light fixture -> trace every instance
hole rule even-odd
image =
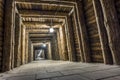
[[[53,26],[52,22],[52,18],[51,21],[49,32],[52,33],[54,32],[54,28],[51,26]]]
[[[46,45],[47,44],[43,43],[43,47],[46,47]]]
[[[51,27],[49,30],[51,34],[52,33],[54,32],[54,28]]]

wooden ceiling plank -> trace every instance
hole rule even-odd
[[[21,16],[26,15],[53,15],[54,16],[55,11],[42,11],[30,10],[19,10],[19,14],[20,12]],[[63,16],[67,16],[69,14],[67,13],[61,12],[57,12],[56,15]]]
[[[24,3],[22,2],[26,3],[39,4],[45,4],[50,5],[48,4],[56,5],[60,4],[58,5],[62,5],[66,6],[65,5],[69,6],[73,6],[77,3],[74,1],[75,2],[67,1],[63,1],[59,0],[61,1],[58,0],[54,1],[56,0],[52,1],[51,0],[49,1],[45,0],[47,1],[35,0],[15,0],[17,4],[18,3]]]

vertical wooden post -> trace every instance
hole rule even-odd
[[[34,55],[33,50],[33,43],[31,43],[31,60],[32,62],[34,58],[33,53]]]
[[[57,31],[57,38],[58,50],[60,58],[61,61],[62,59],[62,52],[61,47],[62,49],[61,44],[61,40],[60,33],[60,29],[55,30]]]
[[[31,48],[31,41],[29,37],[28,42],[28,62],[31,62],[32,61],[31,57],[32,59]]]
[[[16,16],[15,21],[15,48],[14,53],[15,51],[14,55],[15,53],[15,60],[14,62],[15,64],[14,63],[15,67],[17,67],[21,65],[21,19],[19,14],[17,12],[16,14],[15,18]]]
[[[79,54],[80,58],[80,61],[84,62],[84,58],[82,49],[81,44],[81,39],[79,27],[77,15],[76,7],[72,8],[74,9],[74,11],[71,15],[73,16],[73,22],[75,29],[77,37],[77,39],[78,43],[77,41],[78,47],[77,54]],[[75,57],[78,58],[79,58],[79,57]],[[78,50],[79,50],[79,51],[78,52]],[[79,55],[77,55],[77,56],[78,56]],[[79,59],[78,60],[79,62]]]
[[[2,55],[3,57],[3,34],[4,36],[3,32],[4,26],[3,28],[4,16],[4,10],[5,6],[4,8],[5,0],[1,0],[0,5],[1,6],[0,9],[1,13],[0,14],[1,21],[0,22],[0,71],[2,71],[2,67],[4,63],[2,62],[3,60],[1,59],[3,59]]]
[[[104,62],[106,64],[112,64],[112,62],[113,64],[112,57],[109,46],[107,34],[104,24],[103,13],[102,12],[102,8],[100,4],[100,1],[98,0],[93,0],[93,5],[95,13],[97,25],[100,38],[100,39],[102,50]]]
[[[114,3],[114,0],[100,0],[102,7],[104,15],[105,25],[105,27],[107,31],[109,43],[110,48],[113,56],[114,64],[119,64],[120,66],[120,26],[118,20],[116,11]]]
[[[29,34],[26,30],[25,36],[26,34],[25,39],[25,63],[28,63],[28,44]]]
[[[85,62],[91,62],[90,52],[89,43],[87,31],[84,18],[83,10],[82,6],[82,2],[78,0],[77,1],[77,7],[79,12],[77,12],[78,14],[79,27],[81,36],[81,39],[83,51],[84,56],[83,54]]]
[[[5,31],[4,36],[4,42],[3,57],[3,63],[4,63],[3,67],[3,71],[7,71],[11,69],[11,64],[12,66],[11,62],[12,58],[11,60],[12,56],[12,49],[14,46],[12,42],[13,38],[12,40],[12,30],[14,29],[13,24],[13,15],[14,5],[13,1],[15,0],[6,0],[6,2],[5,6],[6,4],[5,9],[5,21],[4,19],[5,23],[5,26],[4,24],[5,28],[5,29],[4,33]]]
[[[69,40],[68,44],[69,42],[68,54],[69,52],[69,60],[72,61],[76,61],[75,47],[75,45],[73,35],[74,37],[73,32],[72,26],[73,27],[71,23],[72,22],[70,16],[68,16],[67,19],[68,26],[67,27],[68,32],[67,35],[68,33],[67,39]]]
[[[22,23],[21,28],[21,48],[22,60],[22,64],[25,64],[25,27]]]
[[[58,41],[57,43],[58,39],[57,41],[57,35],[55,33],[52,40],[54,49],[54,53],[53,57],[55,54],[55,58],[54,56],[55,60],[60,60],[60,55],[58,49]]]
[[[63,42],[62,46],[63,44],[63,56],[64,54],[63,58],[64,56],[63,60],[68,60],[68,56],[67,47],[66,37],[65,32],[65,26],[63,25],[61,29],[62,29],[62,33],[61,31],[62,34]]]

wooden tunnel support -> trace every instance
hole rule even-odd
[[[85,62],[91,62],[90,53],[89,42],[88,38],[87,31],[85,23],[85,22],[84,18],[85,20],[83,12],[82,3],[81,1],[77,1],[78,11],[79,11],[78,16],[79,20],[78,18],[79,22],[79,28],[81,37],[81,41],[83,54],[81,55],[84,56],[80,58],[84,58],[83,61]],[[86,61],[84,61],[84,60],[85,60]]]
[[[12,65],[12,61],[11,63],[12,58],[14,45],[13,40],[13,36],[12,38],[13,34],[13,29],[14,31],[13,23],[14,19],[13,21],[14,6],[14,5],[13,1],[15,0],[6,0],[5,13],[5,26],[4,24],[5,28],[4,32],[5,30],[4,37],[4,45],[3,54],[4,52],[3,57],[3,63],[4,63],[3,67],[3,71],[7,71],[11,69]]]
[[[107,31],[108,38],[109,42],[109,46],[111,50],[113,57],[114,64],[116,64],[120,65],[120,33],[119,29],[120,31],[120,26],[118,20],[116,11],[115,7],[114,0],[100,0],[102,7],[104,15],[104,19],[105,27]]]

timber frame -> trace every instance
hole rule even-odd
[[[0,69],[3,71],[7,71],[19,66],[30,62],[34,60],[33,57],[34,47],[41,44],[46,40],[48,46],[49,58],[49,59],[56,60],[65,60],[90,63],[91,62],[120,65],[120,30],[120,24],[118,16],[119,14],[117,11],[116,7],[116,3],[112,0],[62,0],[58,1],[54,0],[55,1],[45,0],[46,1],[40,0],[6,0],[5,3],[4,13],[5,13],[4,21],[4,25],[0,26],[2,27],[4,26],[3,46],[1,46],[3,50],[1,51],[2,59],[0,66],[1,65]],[[54,25],[55,31],[53,34],[49,34],[49,27],[45,26],[44,25],[44,24],[49,25],[51,19],[53,19],[53,23]],[[35,7],[31,7],[31,8],[28,6],[35,6],[39,8],[35,9]],[[47,10],[46,6],[47,7],[52,7]],[[40,9],[42,11],[40,11],[36,9]],[[26,5],[26,7],[23,6]]]

